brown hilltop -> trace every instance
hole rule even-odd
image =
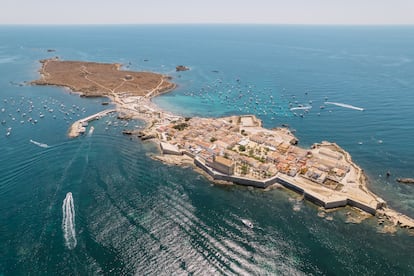
[[[41,78],[32,82],[32,84],[41,85],[54,85],[68,87],[72,90],[78,92],[87,97],[102,96],[116,96],[120,94],[127,94],[133,96],[144,96],[150,93],[152,97],[160,93],[168,91],[175,88],[175,84],[168,81],[168,77],[160,74],[149,72],[137,72],[120,70],[121,64],[116,64],[75,61],[62,61],[58,59],[41,60],[42,66],[40,70]]]

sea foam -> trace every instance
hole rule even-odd
[[[71,192],[67,192],[65,199],[63,201],[62,209],[63,215],[62,224],[62,228],[65,241],[65,244],[68,249],[73,249],[76,247],[77,243],[75,228],[75,213],[73,197]]]

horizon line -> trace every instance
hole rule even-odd
[[[414,27],[414,23],[264,23],[256,22],[252,23],[250,22],[246,23],[220,22],[192,22],[178,23],[180,22],[172,23],[163,22],[158,23],[0,23],[0,26],[67,26],[152,26],[161,26],[181,26],[185,25],[192,26],[199,25],[203,26],[212,25],[246,26],[246,25],[269,26],[325,26],[362,27],[399,27],[410,27],[410,26]]]

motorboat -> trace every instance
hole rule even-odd
[[[47,144],[38,142],[31,139],[29,140],[30,142],[31,143],[43,148],[49,148],[49,144],[48,146]]]
[[[252,229],[254,227],[252,222],[250,220],[246,219],[241,219],[242,223],[246,226]]]

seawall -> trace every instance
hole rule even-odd
[[[291,179],[287,179],[287,177],[283,176],[279,173],[274,177],[264,180],[255,180],[246,178],[227,175],[217,172],[210,168],[202,161],[195,156],[194,161],[195,165],[207,173],[215,180],[222,180],[242,185],[261,188],[265,188],[275,183],[279,183],[285,187],[302,195],[308,200],[327,209],[349,206],[356,207],[370,214],[375,215],[378,207],[353,199],[347,198],[345,195],[337,194],[332,190],[328,195],[309,190],[303,187]]]
[[[68,137],[73,138],[78,137],[80,134],[85,132],[85,127],[83,126],[85,123],[89,123],[91,121],[96,120],[111,113],[116,112],[116,109],[107,109],[109,110],[104,110],[97,113],[84,118],[77,121],[72,124],[69,130]]]
[[[218,180],[222,180],[239,184],[241,185],[250,186],[261,188],[265,188],[277,182],[277,176],[264,180],[257,180],[246,178],[227,175],[218,172],[213,170],[202,162],[199,158],[195,157],[194,160],[195,165],[197,166],[210,175],[213,179]]]

